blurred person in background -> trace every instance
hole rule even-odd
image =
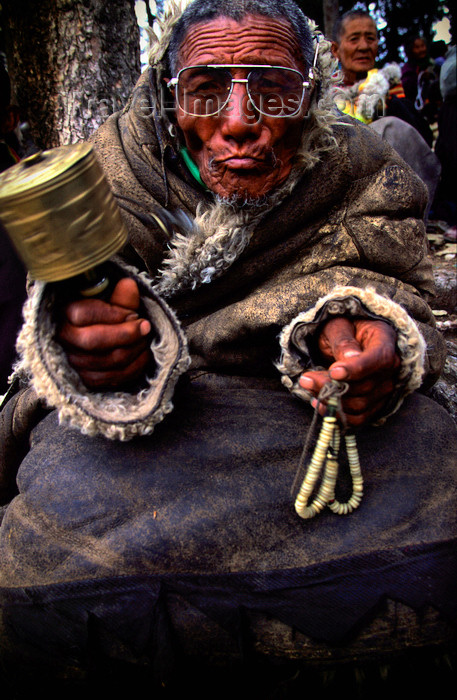
[[[437,112],[441,99],[439,88],[439,77],[435,62],[430,56],[427,44],[424,38],[416,35],[409,38],[405,43],[404,48],[407,58],[401,69],[401,79],[406,97],[414,104],[416,110],[432,125],[436,120]]]
[[[455,182],[455,177],[457,170],[457,86],[456,46],[454,43],[449,50],[440,71],[440,89],[443,100],[438,116],[438,136],[435,148],[435,152],[441,163],[442,173],[433,206],[433,214],[436,219],[444,221],[449,226],[444,235],[445,239],[452,242],[457,241],[457,198]]]

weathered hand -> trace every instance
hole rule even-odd
[[[346,381],[349,385],[349,389],[342,399],[342,407],[349,425],[358,426],[366,422],[382,409],[393,390],[396,376],[400,363],[396,350],[396,332],[388,323],[382,321],[337,317],[325,323],[319,338],[319,349],[329,364],[327,371],[310,371],[303,374],[299,380],[299,384],[317,397],[323,385],[331,379]],[[325,412],[325,406],[320,411]]]
[[[111,296],[109,303],[96,299],[88,299],[71,302],[66,308],[63,322],[58,330],[57,339],[66,350],[69,363],[78,373],[86,386],[93,389],[120,389],[139,378],[144,371],[149,360],[149,346],[147,337],[151,330],[150,322],[139,317],[140,296],[136,281],[124,277],[118,282]]]

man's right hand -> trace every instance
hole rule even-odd
[[[143,375],[150,359],[148,336],[151,330],[151,323],[138,315],[140,300],[138,286],[134,280],[125,278],[118,282],[111,296],[109,303],[98,299],[88,299],[71,302],[64,310],[64,318],[57,332],[57,339],[65,349],[70,365],[76,370],[87,387],[96,390],[103,389],[120,390],[125,389]]]

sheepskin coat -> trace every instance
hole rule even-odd
[[[150,68],[141,76],[124,110],[109,117],[91,141],[123,214],[130,240],[118,257],[122,272],[136,278],[153,329],[151,370],[138,394],[127,392],[100,393],[88,391],[68,363],[64,352],[55,339],[54,298],[48,284],[35,283],[24,309],[25,322],[17,343],[20,359],[15,373],[47,406],[58,409],[59,419],[89,434],[124,440],[149,433],[172,409],[175,384],[185,371],[214,371],[232,375],[273,376],[302,396],[297,380],[304,369],[321,364],[314,343],[315,329],[332,313],[383,318],[396,327],[402,363],[395,392],[385,414],[390,416],[407,394],[438,379],[445,360],[445,346],[427,302],[433,294],[433,275],[427,252],[423,216],[427,203],[427,188],[397,154],[369,128],[335,110],[332,91],[334,63],[329,44],[311,22],[310,28],[319,51],[315,72],[318,81],[289,180],[253,208],[220,201],[189,172],[182,150],[183,144],[164,90],[168,41],[179,12],[174,8],[163,20],[161,37],[152,47]],[[164,226],[156,221],[159,210],[175,215],[175,225]]]
[[[16,373],[30,382],[43,402],[59,411],[60,419],[90,434],[100,433],[117,440],[150,433],[171,409],[175,383],[186,370],[209,370],[238,375],[275,376],[299,394],[299,373],[321,363],[314,352],[315,312],[322,323],[334,297],[357,299],[356,307],[343,307],[343,314],[384,318],[399,330],[399,323],[409,327],[403,344],[398,342],[403,366],[387,415],[398,406],[403,396],[422,386],[428,387],[438,378],[445,360],[445,346],[427,302],[433,294],[433,275],[427,252],[422,215],[427,202],[426,187],[392,149],[369,128],[344,115],[329,121],[326,138],[312,163],[300,153],[287,185],[256,208],[239,208],[217,200],[190,174],[179,152],[179,145],[153,117],[152,81],[147,71],[140,79],[125,110],[110,117],[92,139],[95,151],[119,204],[129,232],[129,243],[119,256],[126,273],[136,277],[159,340],[153,339],[154,371],[138,395],[126,392],[90,393],[69,366],[62,348],[54,341],[55,328],[48,285],[36,283],[24,310],[26,320],[17,344],[22,359]],[[176,226],[168,234],[152,215],[163,208],[188,220],[184,227]],[[309,328],[297,346],[291,327],[296,322]],[[306,157],[308,125],[305,121],[302,151]]]
[[[427,343],[426,372],[432,381],[439,375],[443,360],[443,344],[427,302],[433,294],[432,268],[427,253],[422,213],[426,203],[426,188],[395,152],[369,129],[348,118],[341,119],[332,129],[338,145],[302,176],[278,204],[258,214],[241,213],[220,204],[193,179],[178,156],[170,149],[167,171],[168,194],[161,171],[160,153],[153,121],[144,117],[141,106],[150,102],[148,81],[145,75],[138,84],[128,108],[121,114],[111,116],[93,139],[97,154],[121,205],[128,196],[130,213],[124,212],[131,243],[123,253],[127,260],[146,270],[178,316],[186,333],[193,367],[219,368],[232,373],[270,373],[279,353],[278,336],[284,326],[338,286],[372,287],[380,294],[398,303],[415,319]],[[168,195],[168,209],[181,209],[194,219],[215,221],[205,238],[202,234],[198,242],[180,237],[168,241],[157,225],[145,225],[139,217],[165,204]],[[236,236],[242,241],[235,253],[233,242]],[[216,270],[219,263],[223,269],[211,277],[209,270]],[[223,256],[227,250],[231,256],[230,265]]]

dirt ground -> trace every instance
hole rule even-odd
[[[443,228],[439,222],[429,222],[427,229],[427,234],[434,271],[437,295],[431,305],[438,327],[442,332],[447,344],[448,355],[443,373],[440,379],[431,391],[431,396],[439,403],[444,406],[457,422],[457,242],[452,243],[445,240],[443,234]]]
[[[444,237],[444,226],[441,222],[430,221],[427,225],[427,235],[430,254],[434,268],[434,273],[437,292],[437,297],[431,304],[438,326],[447,337],[457,339],[457,242],[447,242]]]

